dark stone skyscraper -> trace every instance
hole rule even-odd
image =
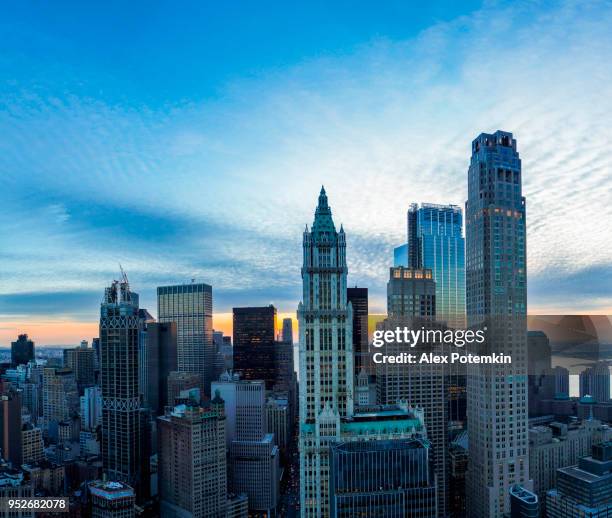
[[[467,476],[467,510],[470,517],[498,517],[510,511],[509,490],[515,483],[530,490],[527,423],[526,236],[525,202],[521,190],[521,165],[516,142],[511,133],[498,131],[493,134],[480,134],[472,143],[472,154],[468,175],[468,199],[466,205],[466,295],[468,326],[480,329],[486,328],[486,342],[472,351],[478,354],[504,353],[511,356],[512,364],[468,364],[467,381],[469,448],[469,464]]]
[[[22,393],[12,387],[2,387],[4,391],[0,395],[0,455],[16,469],[19,468],[22,462],[22,434],[21,430],[22,424],[21,414],[22,408]]]
[[[234,371],[241,373],[243,380],[264,380],[266,384],[266,389],[271,390],[275,385],[277,378],[277,373],[275,357],[275,336],[277,324],[277,309],[271,305],[263,307],[249,307],[233,308],[233,337]]]
[[[28,339],[28,334],[22,334],[18,336],[18,340],[11,343],[11,362],[14,367],[21,364],[26,364],[35,358],[34,347],[34,342]]]
[[[135,488],[141,493],[146,490],[143,475],[142,449],[145,433],[140,404],[138,363],[140,323],[138,316],[138,295],[131,292],[125,275],[121,281],[115,281],[105,289],[104,298],[101,305],[100,326],[101,384],[103,402],[102,419],[102,455],[104,472],[109,480],[125,482]]]
[[[144,404],[154,414],[160,415],[163,411],[168,398],[168,380],[170,373],[177,370],[177,328],[174,322],[163,323],[148,322],[146,333],[146,359],[141,358],[141,389],[144,399]]]
[[[354,287],[352,288],[347,288],[347,302],[352,302],[353,312],[353,344],[355,373],[358,374],[367,363],[368,347],[368,288],[363,288]]]

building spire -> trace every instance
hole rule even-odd
[[[332,218],[332,213],[328,203],[328,199],[323,185],[318,198],[318,204],[315,213],[315,217],[312,229],[313,233],[324,232],[332,234],[336,233],[335,227]]]

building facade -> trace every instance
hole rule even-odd
[[[101,307],[99,332],[100,337],[102,407],[102,455],[104,471],[108,480],[124,483],[135,489],[137,493],[146,490],[146,483],[143,479],[143,438],[145,431],[142,421],[138,370],[139,336],[141,329],[141,323],[138,316],[138,295],[131,291],[126,276],[120,281],[115,281],[105,289],[104,297]]]
[[[180,405],[167,415],[158,418],[158,450],[159,460],[158,469],[161,515],[165,517],[220,518],[225,516],[227,493],[227,477],[225,431],[225,419],[222,413],[212,410],[206,410],[197,406]]]
[[[353,312],[353,329],[352,334],[354,358],[354,364],[355,376],[361,371],[361,369],[369,365],[368,358],[368,289],[355,286],[347,288],[347,302],[351,303]]]
[[[467,371],[467,415],[469,426],[469,446],[470,462],[467,475],[467,510],[470,517],[498,517],[509,511],[509,490],[515,483],[530,491],[527,425],[527,408],[526,249],[525,202],[521,190],[521,162],[512,133],[498,131],[493,134],[481,134],[472,142],[472,155],[468,173],[468,199],[466,205],[466,293],[468,326],[486,330],[486,342],[473,350],[479,354],[502,353],[512,356],[512,364],[469,364]]]
[[[94,481],[89,484],[90,506],[91,514],[92,518],[133,518],[135,515],[135,492],[130,486],[122,482],[104,481]]]
[[[215,352],[212,335],[212,313],[213,303],[211,286],[203,283],[187,284],[161,287],[157,287],[158,311],[158,321],[162,323],[175,322],[177,327],[177,357],[178,371],[195,373],[199,375],[201,380],[201,388],[204,394],[210,396],[210,384],[213,380],[213,375]]]
[[[269,391],[276,385],[277,373],[275,358],[277,318],[277,310],[273,305],[262,307],[239,307],[233,308],[233,365],[234,371],[240,373],[243,380],[264,380]]]
[[[34,342],[28,338],[28,334],[22,334],[18,336],[18,340],[11,343],[11,363],[14,367],[21,364],[25,365],[29,362],[35,360],[35,349]]]
[[[436,499],[436,486],[428,441],[421,439],[339,442],[331,447],[331,493],[330,516],[334,518],[351,518],[357,516],[403,517],[407,516],[436,518],[437,514]]]
[[[604,361],[600,361],[580,373],[579,381],[580,397],[591,396],[596,401],[600,403],[605,403],[610,401],[610,375],[609,362]]]
[[[465,325],[465,242],[462,233],[462,212],[460,207],[453,205],[411,204],[407,216],[407,240],[408,266],[415,268],[425,268],[431,270],[436,290],[436,316],[439,321],[444,321],[450,327],[462,329]]]

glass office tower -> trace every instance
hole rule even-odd
[[[415,268],[426,268],[431,269],[436,285],[436,320],[446,321],[450,327],[460,328],[465,326],[465,246],[462,234],[462,212],[460,207],[452,205],[412,204],[407,215],[407,234],[408,238],[407,249],[408,266]]]
[[[157,288],[158,309],[158,319],[160,323],[176,322],[177,330],[177,362],[179,371],[194,373],[200,376],[202,391],[210,397],[210,385],[213,380],[213,367],[216,352],[212,337],[212,286],[202,283],[192,283],[183,285],[166,286]]]

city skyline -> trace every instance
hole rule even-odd
[[[404,242],[406,212],[411,202],[464,205],[468,195],[464,178],[471,138],[482,131],[509,130],[521,143],[524,170],[529,173],[522,189],[529,201],[527,265],[530,313],[612,313],[612,273],[605,225],[583,225],[580,220],[603,221],[610,216],[610,170],[605,122],[612,113],[611,69],[599,66],[612,51],[606,34],[612,20],[609,2],[491,3],[458,6],[440,4],[421,12],[395,6],[372,13],[360,8],[347,19],[341,8],[326,12],[317,5],[298,13],[305,19],[324,19],[320,28],[297,31],[286,49],[277,49],[271,38],[258,40],[256,49],[237,51],[215,31],[203,37],[196,22],[212,24],[221,14],[192,5],[166,25],[161,7],[146,15],[129,9],[114,40],[103,25],[118,14],[110,7],[96,31],[77,30],[69,40],[60,35],[69,24],[91,25],[92,12],[83,6],[52,25],[42,23],[48,12],[26,6],[13,7],[1,24],[9,50],[0,64],[8,80],[0,90],[5,109],[0,116],[7,151],[0,159],[0,170],[6,182],[0,212],[3,275],[0,290],[0,346],[7,348],[19,333],[27,332],[38,345],[68,345],[96,336],[100,289],[117,276],[120,261],[144,307],[154,313],[156,287],[195,280],[214,286],[213,327],[230,333],[231,307],[276,305],[279,319],[294,315],[299,296],[299,234],[321,183],[336,198],[335,217],[351,237],[348,285],[368,287],[371,313],[384,313],[386,280],[394,247]],[[135,27],[144,42],[157,33],[166,34],[152,49],[165,49],[162,56],[143,55],[141,41],[123,46]],[[251,41],[266,30],[238,25],[237,36]],[[176,37],[186,14],[193,14],[186,40]],[[81,46],[90,51],[85,65]]]

